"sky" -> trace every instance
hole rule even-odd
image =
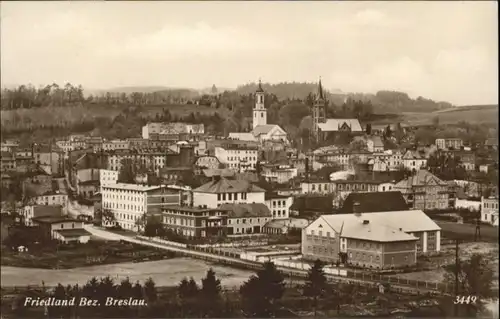
[[[308,2],[304,1],[254,2],[133,2],[76,1],[66,2],[0,2],[1,85],[66,83],[81,84],[86,88],[105,89],[126,86],[154,86],[204,88],[213,86],[231,88],[260,79],[264,82],[316,82],[321,78],[325,88],[353,92],[374,93],[378,90],[395,90],[407,92],[412,97],[421,96],[458,105],[498,103],[498,26],[496,1],[482,2]]]

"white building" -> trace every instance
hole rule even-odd
[[[290,208],[293,203],[293,196],[283,196],[275,194],[266,194],[265,198],[267,206],[271,212],[273,219],[288,219],[290,215]]]
[[[242,172],[255,169],[258,158],[258,150],[256,147],[240,145],[231,145],[229,144],[223,147],[215,147],[215,156],[221,163],[225,164],[227,168]]]
[[[160,214],[162,207],[181,204],[181,198],[179,190],[171,190],[164,186],[150,186],[131,184],[117,183],[119,184],[110,184],[102,185],[101,189],[102,195],[102,209],[111,211],[114,215],[116,220],[116,224],[123,228],[136,231],[139,229],[137,221],[146,214]]]
[[[463,145],[463,140],[458,138],[439,138],[441,139],[436,139],[435,143],[438,149],[441,150],[451,149],[460,150]]]
[[[145,139],[159,139],[177,136],[179,137],[183,135],[204,135],[204,124],[171,123],[149,123],[142,127],[142,137]]]
[[[492,197],[486,198],[482,197],[481,200],[481,219],[482,221],[490,224],[496,226],[498,226],[499,204],[498,198],[496,197]]]
[[[267,111],[265,107],[264,99],[265,93],[259,80],[258,88],[255,94],[256,101],[253,109],[252,130],[250,133],[246,132],[230,133],[228,138],[247,141],[258,141],[262,142],[267,141],[274,141],[288,144],[287,133],[280,126],[273,124],[267,124]]]
[[[221,177],[216,177],[213,181],[207,183],[193,190],[193,205],[197,207],[208,208],[216,208],[223,204],[229,203],[232,204],[240,204],[265,203],[265,190],[245,180],[240,180],[228,179]]]
[[[142,163],[142,164],[158,173],[161,168],[165,167],[167,160],[167,153],[154,150],[143,149],[138,151],[124,150],[120,150],[110,151],[110,154],[108,156],[108,164],[107,166],[108,170],[120,171],[123,159],[129,159],[136,163]]]
[[[403,159],[403,167],[409,170],[413,171],[418,171],[425,168],[427,165],[427,159],[421,155],[418,151],[409,150],[404,154]]]
[[[381,153],[374,153],[368,162],[369,165],[373,171],[378,171],[382,172],[391,171],[397,171],[403,168],[403,154],[399,151],[392,151],[391,150]]]
[[[222,204],[220,208],[226,210],[228,214],[227,225],[227,235],[249,235],[262,233],[264,225],[272,219],[270,211],[266,205],[262,203],[253,203],[251,204]]]
[[[119,172],[118,170],[110,170],[102,169],[99,171],[99,175],[100,185],[112,184],[116,184],[118,180]]]
[[[281,184],[286,183],[292,179],[298,176],[298,169],[289,165],[281,165],[265,164],[262,166],[262,170],[261,174],[268,182]]]

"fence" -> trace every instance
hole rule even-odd
[[[415,292],[424,290],[430,292],[451,293],[451,288],[447,284],[427,281],[412,280],[395,276],[353,271],[349,270],[330,267],[325,267],[325,274],[338,277],[329,279],[333,281],[345,280],[350,278],[359,281],[363,281],[365,285],[382,284],[393,284],[401,287],[395,289],[409,290]],[[243,266],[247,269],[254,270],[258,270],[266,260],[262,260],[254,253],[236,253],[224,251],[210,247],[189,246],[159,239],[154,240],[143,236],[136,236],[141,239],[164,244],[178,247],[187,249],[184,253],[187,256],[201,258],[189,252],[196,251],[208,254],[213,256],[205,256],[201,259],[216,261],[235,266]],[[311,267],[309,264],[294,260],[282,260],[278,259],[272,261],[276,266],[291,269],[285,273],[304,279],[307,275],[306,271]],[[222,256],[234,259],[235,260],[219,259],[215,256]]]
[[[393,284],[404,286],[415,289],[433,291],[445,293],[452,293],[451,288],[445,283],[441,283],[433,281],[426,281],[414,280],[398,277],[400,276],[395,276],[378,274],[361,272],[351,271],[347,271],[347,277],[359,280],[375,282]]]

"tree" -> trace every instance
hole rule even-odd
[[[327,279],[323,269],[324,265],[320,260],[316,260],[312,268],[308,271],[308,275],[304,286],[303,291],[304,296],[311,297],[313,298],[314,304],[313,302],[315,317],[316,313],[318,304],[318,299],[324,296],[326,292],[327,286]]]
[[[201,294],[201,300],[203,304],[203,312],[205,316],[214,317],[218,316],[221,311],[221,300],[220,296],[221,288],[221,284],[220,280],[216,278],[215,273],[211,267],[207,272],[206,277],[202,279],[202,287],[200,292]]]
[[[151,277],[149,277],[146,281],[144,285],[144,292],[147,300],[152,303],[156,302],[157,298],[157,293],[155,283]]]
[[[458,275],[458,281],[457,294],[445,299],[445,306],[449,306],[448,311],[454,306],[458,307],[458,311],[457,315],[460,317],[474,317],[484,310],[486,301],[496,296],[493,290],[494,274],[493,267],[485,256],[478,254],[473,254],[469,260],[461,261],[458,265],[451,265],[447,270],[444,281],[449,287],[454,287],[456,282],[456,275]],[[461,296],[465,297],[465,302],[454,305],[456,298]],[[467,299],[468,296],[475,296],[476,300],[468,302]]]
[[[121,161],[121,165],[117,181],[120,183],[135,184],[135,182],[136,172],[133,161],[129,159],[124,159]]]
[[[372,133],[372,126],[369,122],[366,126],[366,133],[367,135],[371,135]]]
[[[240,291],[247,314],[254,317],[268,316],[273,315],[276,309],[276,301],[282,298],[285,288],[284,279],[282,274],[278,271],[273,262],[266,262],[263,269],[259,270],[256,276],[254,275],[240,287]]]
[[[113,212],[109,209],[102,209],[100,210],[101,224],[104,226],[114,226],[116,222],[116,217]]]
[[[144,235],[150,237],[160,237],[165,236],[165,230],[161,221],[160,217],[152,215],[146,218],[146,223],[144,229]]]

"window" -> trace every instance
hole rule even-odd
[[[261,113],[261,117],[262,119],[264,114],[262,113]]]
[[[228,200],[232,200],[232,195],[230,192],[228,195]]]

